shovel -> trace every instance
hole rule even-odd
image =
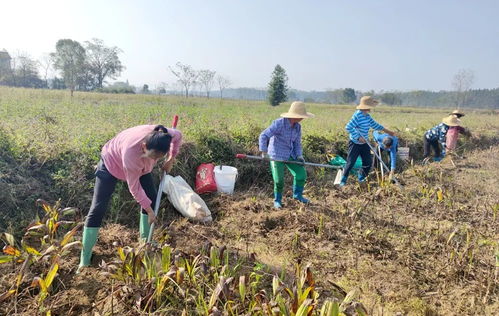
[[[162,195],[166,180],[166,175],[168,174],[164,170],[159,186],[155,203],[154,212],[156,219],[158,214]],[[151,243],[150,242],[152,238],[155,224],[154,221],[151,225],[149,233],[147,240],[147,243]],[[172,124],[172,128],[175,129],[177,125],[179,119],[178,115],[174,115]]]
[[[375,154],[376,158],[378,159],[381,164],[383,169],[385,169],[388,174],[390,171],[390,170],[386,165],[381,157],[376,150],[370,143],[367,139],[365,139],[366,143],[369,147],[371,151]],[[401,187],[401,185],[399,181],[394,177],[392,177],[392,181],[400,187]],[[355,129],[359,134],[359,135],[361,134],[359,130],[356,127]]]

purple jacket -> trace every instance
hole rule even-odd
[[[280,118],[273,121],[271,125],[260,134],[259,141],[259,150],[268,153],[271,159],[282,160],[287,160],[291,158],[295,159],[302,156],[301,133],[301,126],[298,122],[292,126],[289,119],[285,118]]]

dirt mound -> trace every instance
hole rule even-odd
[[[51,194],[49,188],[51,187],[47,171],[39,165],[32,163],[28,160],[23,163],[15,159],[10,145],[10,141],[6,136],[4,132],[0,129],[0,208],[2,211],[0,214],[0,232],[12,231],[19,227],[25,227],[35,216],[35,209],[34,202],[38,198],[47,199]],[[14,224],[16,227],[9,227]]]

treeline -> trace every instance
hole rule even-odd
[[[400,106],[450,107],[456,106],[462,98],[462,92],[450,91],[431,91],[421,90],[405,92],[363,91],[354,90],[353,98],[351,92],[354,89],[348,88],[346,89],[340,89],[324,91],[307,91],[292,89],[288,90],[288,100],[301,100],[307,102],[333,104],[343,104],[356,103],[364,95],[373,95],[381,100],[384,104]],[[467,91],[465,101],[458,106],[473,108],[499,109],[499,88],[493,89],[477,89]],[[263,100],[267,100],[267,90],[254,88],[234,88],[225,90],[224,97],[238,99]]]
[[[391,93],[397,102],[393,104],[418,106],[448,107],[458,104],[460,99],[462,98],[462,93],[454,91],[440,91],[436,92],[430,91],[425,91],[417,90],[419,91],[403,92],[395,92]],[[493,89],[477,89],[466,91],[465,101],[461,103],[463,107],[493,109],[499,109],[499,88]]]
[[[23,53],[18,54],[15,58],[11,59],[7,52],[0,51],[0,56],[3,60],[2,64],[0,64],[0,84],[9,86],[18,87],[41,88],[48,88],[48,83],[47,79],[43,80],[40,75],[39,70],[42,61],[37,61],[33,59],[28,55]]]
[[[109,79],[116,79],[125,68],[119,58],[121,48],[106,46],[102,40],[94,39],[82,43],[69,39],[62,39],[56,42],[55,51],[44,55],[39,60],[35,60],[26,53],[19,53],[13,58],[6,52],[0,50],[0,85],[34,88],[69,89],[72,95],[74,90],[87,91],[98,91],[112,93],[174,94],[188,96],[204,96],[209,98],[212,93],[216,93],[220,98],[259,100],[269,100],[269,89],[273,91],[270,83],[268,89],[248,88],[229,88],[232,83],[228,77],[217,74],[214,70],[204,69],[198,70],[188,65],[179,62],[168,68],[177,80],[172,83],[161,83],[152,88],[145,84],[141,87],[135,87],[126,82],[115,82],[107,85]],[[444,107],[459,107],[499,109],[499,88],[491,89],[470,89],[475,74],[469,70],[460,70],[452,80],[453,91],[432,91],[420,90],[404,92],[400,91],[361,91],[350,88],[321,91],[306,91],[287,88],[287,76],[282,68],[283,76],[282,80],[283,99],[277,102],[299,100],[316,103],[341,104],[357,103],[363,95],[372,95],[388,105]]]
[[[19,53],[2,67],[0,74],[0,84],[18,87],[62,89],[78,90],[87,91],[99,89],[103,89],[107,79],[116,79],[125,68],[122,64],[118,56],[121,52],[120,48],[106,46],[101,39],[93,39],[82,44],[70,39],[62,39],[57,41],[55,51],[45,55],[38,60],[33,59],[28,53]],[[49,78],[50,72],[56,72],[56,76]],[[9,57],[4,51],[4,60]]]

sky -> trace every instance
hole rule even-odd
[[[471,69],[475,75],[474,88],[499,88],[499,0],[421,0],[417,1],[393,0],[320,1],[316,0],[161,0],[31,0],[2,0],[0,4],[0,49],[5,48],[13,55],[17,52],[26,52],[36,59],[53,50],[58,39],[69,38],[82,43],[93,38],[100,38],[109,46],[116,46],[124,50],[120,57],[126,68],[119,79],[140,86],[147,83],[151,88],[161,82],[172,83],[176,80],[168,68],[179,61],[196,69],[210,69],[231,79],[233,87],[266,87],[275,64],[280,64],[288,74],[290,87],[305,90],[321,90],[351,87],[360,90],[450,90],[452,77],[461,69]]]

